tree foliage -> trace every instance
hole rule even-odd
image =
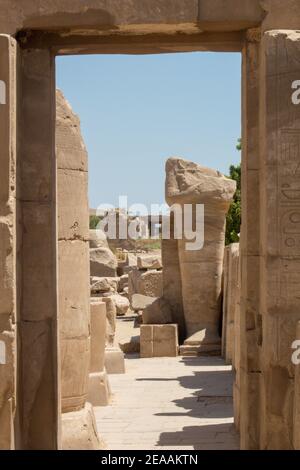
[[[237,189],[230,207],[226,220],[226,232],[225,241],[226,245],[233,243],[239,242],[239,238],[241,223],[241,166],[240,164],[236,166],[231,164],[229,171],[229,177],[237,182]],[[241,150],[241,140],[240,138],[237,147],[238,150]]]
[[[101,220],[99,216],[93,215],[91,216],[90,217],[90,229],[96,229],[99,222]]]

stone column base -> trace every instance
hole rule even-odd
[[[105,445],[98,435],[97,428],[92,405],[90,403],[86,403],[85,407],[81,410],[67,413],[62,413],[62,450],[98,450],[105,449]]]
[[[221,338],[219,338],[214,334],[207,334],[206,329],[203,329],[186,339],[183,344],[180,348],[180,355],[194,356],[198,356],[202,355],[207,356],[217,356],[221,355]]]
[[[108,374],[121,374],[125,373],[125,364],[124,355],[122,351],[117,347],[109,347],[105,349],[105,367]]]
[[[109,382],[108,377],[106,371],[96,373],[89,373],[89,378],[88,401],[94,406],[106,406],[110,403],[111,395],[111,391]]]

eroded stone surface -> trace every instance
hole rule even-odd
[[[0,139],[1,143],[0,162],[0,352],[0,449],[13,449],[15,445],[14,438],[14,419],[16,407],[16,385],[15,380],[17,368],[16,337],[17,332],[16,319],[16,223],[15,183],[16,179],[16,131],[15,127],[16,111],[16,61],[17,45],[14,39],[0,35],[0,61],[1,79],[5,84],[5,104],[0,103]]]
[[[64,449],[96,449],[101,446],[93,422],[93,407],[86,404],[89,390],[89,376],[91,365],[91,339],[89,267],[89,216],[87,182],[87,154],[81,134],[79,121],[64,98],[61,92],[57,92],[56,148],[58,171],[58,222],[59,298],[61,353],[61,392],[62,414],[62,445]],[[103,351],[105,346],[105,331],[102,340]],[[92,366],[96,362],[94,347]],[[101,347],[101,336],[98,341]]]
[[[197,164],[178,158],[170,158],[166,164],[166,200],[169,205],[177,204],[182,207],[186,204],[194,205],[193,210],[196,204],[204,204],[204,245],[202,249],[194,250],[187,250],[187,244],[190,240],[184,237],[178,241],[178,248],[182,287],[183,306],[187,338],[185,342],[187,346],[200,346],[202,350],[220,349],[219,324],[220,326],[223,263],[225,232],[225,217],[236,188],[235,182],[225,177],[217,171],[202,167]]]

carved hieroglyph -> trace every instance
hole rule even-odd
[[[189,250],[187,244],[188,240],[185,235],[178,242],[179,259],[181,275],[184,313],[187,336],[185,344],[192,346],[201,346],[201,350],[212,350],[220,348],[220,338],[219,331],[221,308],[222,277],[225,235],[225,217],[236,188],[236,183],[218,172],[179,158],[170,158],[166,164],[166,200],[169,205],[178,204],[183,208],[188,204],[192,205],[194,215],[196,204],[204,204],[204,245],[202,249]]]

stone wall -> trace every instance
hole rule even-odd
[[[239,266],[239,243],[229,245],[225,248],[223,282],[223,310],[222,333],[222,354],[227,363],[232,363],[234,359],[235,350],[235,316],[236,308],[239,298],[238,286]]]
[[[0,115],[0,140],[1,144],[0,159],[0,449],[14,449],[14,421],[16,406],[16,383],[15,379],[17,362],[16,351],[17,320],[16,315],[16,215],[16,125],[15,117],[16,109],[16,62],[17,46],[15,40],[9,37],[0,35],[0,61],[1,79],[3,86],[1,90]]]

